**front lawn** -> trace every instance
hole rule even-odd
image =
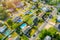
[[[21,40],[29,40],[27,36],[23,35],[21,36]]]
[[[36,31],[34,28],[30,30],[30,36],[32,36]]]
[[[54,22],[55,24],[56,20],[56,16],[54,16],[51,20],[51,22]]]

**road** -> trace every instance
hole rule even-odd
[[[34,35],[35,35],[35,37],[32,36],[31,38],[29,38],[29,40],[36,40],[36,39],[41,30],[46,26],[47,22],[51,19],[48,17],[47,20],[42,24],[43,25],[38,28],[38,30],[36,31]],[[57,12],[57,9],[54,7],[53,6],[50,6],[50,7],[53,7],[54,10],[51,12],[51,15],[53,15],[53,16],[56,15]],[[50,15],[49,15],[50,16]]]
[[[33,37],[29,38],[29,40],[35,40],[40,32],[46,25],[50,18],[48,17],[46,21],[41,25],[35,33],[35,37],[31,36]]]
[[[41,30],[45,27],[47,23],[50,19],[49,16],[45,22],[44,20],[44,22],[38,29],[35,33],[35,37],[31,36],[33,37],[29,38],[29,40],[36,40],[37,37]],[[55,15],[57,13],[57,9],[52,6],[50,6],[48,7],[53,7],[54,10],[52,11],[51,15]],[[17,15],[21,14],[20,13],[20,11],[20,9],[18,13],[20,14],[18,14]],[[13,32],[12,30],[11,34]],[[44,3],[44,5],[45,5],[45,4]]]

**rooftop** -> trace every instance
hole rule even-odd
[[[1,27],[0,26],[0,31],[1,33],[4,32],[7,27],[5,25]]]
[[[51,37],[49,36],[47,36],[43,39],[46,40],[51,40]]]
[[[57,16],[57,21],[60,22],[60,15]]]

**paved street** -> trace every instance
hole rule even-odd
[[[48,17],[46,21],[42,24],[43,25],[39,27],[37,31],[36,31],[34,35],[35,35],[35,37],[31,36],[33,37],[29,38],[29,40],[36,40],[37,37],[41,30],[45,27],[47,23],[50,19],[49,17]],[[52,13],[48,16],[52,15],[54,16],[57,12],[57,9],[52,6],[54,10],[53,9]]]
[[[9,0],[5,0],[3,1],[1,0],[0,3],[0,27],[1,25],[0,30],[0,37],[1,35],[0,40],[16,40],[14,39],[19,40],[41,40],[39,39],[44,40],[42,39],[47,40],[49,40],[48,36],[51,38],[49,39],[52,40],[50,39],[55,40],[55,39],[59,40],[59,35],[57,35],[58,34],[60,33],[58,33],[60,30],[59,31],[60,28],[60,22],[59,24],[60,20],[59,22],[60,18],[59,16],[60,14],[59,15],[60,11],[59,8],[60,10],[60,4],[59,6],[60,2],[59,0],[57,1],[58,0],[53,1],[55,0],[48,1],[44,0],[12,0],[14,1],[11,0],[7,1]],[[55,34],[56,33],[56,34],[56,38],[54,35],[50,35],[50,37],[48,34],[47,37],[42,38],[42,37],[40,39],[40,36],[43,36],[43,35],[44,34],[40,35],[45,28],[47,31],[48,32],[51,34],[50,29],[51,28],[55,28],[55,29],[52,30],[52,32],[53,30]],[[56,28],[57,31],[55,32],[55,30]]]
[[[29,40],[35,40],[37,37],[39,33],[45,26],[49,20],[49,18],[47,18],[47,20],[42,24],[43,25],[39,27],[35,34],[35,37],[31,36],[33,37],[29,38]]]

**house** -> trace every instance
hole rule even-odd
[[[39,25],[38,24],[37,21],[38,23],[38,18],[36,17],[33,21],[35,26]]]
[[[35,9],[37,7],[34,5],[33,4],[32,9]]]
[[[15,6],[18,8],[22,8],[24,5],[25,4],[21,2],[17,2],[19,3]]]
[[[60,25],[59,23],[58,28],[60,31]]]
[[[29,27],[28,25],[27,27],[23,32],[26,36],[30,38],[29,32],[31,29],[30,25]]]
[[[60,22],[60,15],[58,15],[57,18],[57,22]]]
[[[23,21],[22,19],[18,19],[17,22],[19,22],[19,23]]]
[[[29,25],[28,27],[26,23],[24,23],[19,27],[21,28],[23,33],[28,37],[30,37],[28,33],[31,28]]]
[[[23,22],[23,19],[19,16],[17,16],[13,18],[12,21],[15,22],[20,22],[18,23]]]
[[[13,9],[17,8],[20,8],[24,6],[24,2],[23,4],[20,0],[5,0],[6,6],[9,8],[15,8]]]
[[[15,10],[12,8],[10,8],[5,11],[7,12],[13,12]]]
[[[13,38],[9,38],[8,40],[13,40]]]
[[[11,37],[7,39],[9,40],[19,40],[21,39],[17,36],[13,38]]]
[[[42,7],[41,9],[45,12],[47,12],[51,10],[47,7]]]
[[[47,36],[43,39],[46,40],[51,40],[51,37],[49,36]]]
[[[60,3],[55,7],[60,8]]]
[[[10,12],[13,12],[14,10],[15,9],[12,8],[8,9]]]
[[[59,22],[56,26],[57,30],[60,31],[60,24]]]
[[[60,23],[57,23],[55,26],[58,31],[60,31]]]
[[[29,10],[24,13],[27,14],[30,12],[30,11]]]
[[[33,2],[37,2],[37,0],[32,0]]]
[[[32,10],[29,10],[24,13],[26,14],[32,14]]]
[[[6,30],[2,33],[6,36],[8,36],[11,32],[12,31],[8,29]]]
[[[6,29],[7,28],[4,24],[4,26],[0,27],[0,33],[3,33]]]
[[[17,17],[14,17],[12,21],[15,22],[19,19],[21,18],[19,16],[15,16]]]
[[[29,26],[27,26],[23,31],[24,34],[28,34],[26,33],[32,28]]]
[[[13,32],[5,39],[12,40],[20,40],[20,39],[19,35],[15,32]]]
[[[20,40],[19,36],[17,36],[12,40]]]

